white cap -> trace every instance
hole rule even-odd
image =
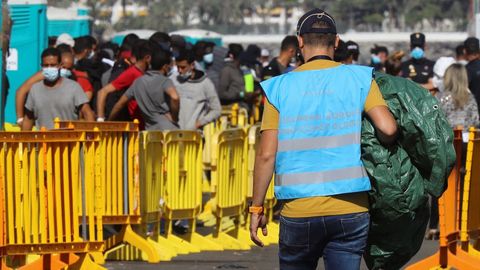
[[[270,54],[268,50],[266,49],[262,49],[261,51],[261,55],[262,57],[266,57],[270,56]]]
[[[443,78],[447,69],[453,64],[457,62],[456,61],[453,57],[440,57],[436,62],[433,68],[433,70],[434,74],[435,74],[441,78]]]
[[[74,39],[68,34],[67,33],[63,33],[58,37],[55,45],[57,46],[61,44],[66,44],[72,47],[74,47],[75,43]]]

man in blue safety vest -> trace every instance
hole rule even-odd
[[[263,213],[263,202],[275,168],[275,196],[284,203],[280,218],[280,269],[316,269],[320,257],[324,258],[326,269],[359,270],[362,255],[365,250],[369,227],[368,200],[366,192],[371,189],[370,182],[361,160],[360,142],[362,116],[369,117],[376,128],[377,136],[382,143],[389,144],[396,140],[397,126],[373,78],[373,68],[351,65],[342,65],[333,61],[334,52],[339,42],[334,18],[322,10],[313,8],[298,21],[297,36],[302,53],[307,62],[292,72],[265,81],[261,84],[267,98],[262,125],[262,135],[255,163],[253,200],[249,210],[251,214],[251,238],[258,246],[264,246],[257,234],[259,228],[267,235],[266,218]]]

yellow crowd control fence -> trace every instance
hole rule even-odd
[[[240,223],[246,206],[246,195],[244,186],[243,175],[244,171],[243,158],[245,134],[244,129],[228,129],[228,130],[217,132],[214,136],[212,142],[212,169],[211,173],[212,189],[212,212],[216,218],[216,227],[213,234],[208,237],[222,245],[224,249],[233,249],[246,250],[250,249],[249,233],[244,230]],[[223,230],[222,222],[230,218],[234,219],[234,225],[227,230]]]
[[[202,209],[202,138],[200,132],[190,131],[171,131],[165,134],[165,145],[164,149],[165,161],[164,166],[165,170],[164,179],[164,184],[165,190],[163,194],[163,216],[165,220],[165,232],[166,238],[184,251],[191,252],[198,252],[206,250],[213,251],[218,251],[223,250],[222,246],[202,236],[196,232],[196,219]],[[175,220],[183,220],[188,223],[188,232],[177,237],[173,233],[172,228]]]
[[[245,160],[246,172],[244,175],[245,179],[244,181],[246,189],[247,201],[251,201],[253,196],[254,168],[256,155],[260,142],[261,135],[260,134],[260,125],[255,125],[248,128],[248,135],[246,141]],[[267,191],[264,204],[265,211],[268,221],[268,236],[264,238],[263,234],[258,235],[265,244],[278,244],[279,229],[278,225],[273,220],[273,209],[276,203],[276,200],[274,194],[274,183],[273,178]],[[249,229],[250,216],[247,212],[247,218],[245,224],[245,230]]]
[[[104,248],[100,198],[95,191],[101,188],[101,182],[94,179],[99,172],[93,163],[98,161],[95,151],[99,141],[98,132],[1,132],[0,137],[0,197],[2,210],[0,214],[1,224],[0,242],[4,256],[14,256],[9,260],[2,258],[3,267],[8,262],[14,267],[22,266],[22,269],[63,269],[69,265],[69,269],[103,269],[90,260],[88,252],[101,252]],[[33,263],[26,264],[26,259],[16,260],[31,254],[40,255]]]
[[[141,225],[140,200],[139,146],[139,128],[138,121],[132,122],[94,122],[72,121],[59,121],[58,118],[55,122],[55,129],[72,129],[78,131],[85,131],[98,130],[100,139],[100,145],[96,155],[99,155],[100,161],[97,165],[100,170],[100,177],[102,182],[103,218],[103,223],[111,225],[121,225],[121,229],[106,240],[106,257],[117,249],[123,247],[124,242],[136,247],[147,255],[149,262],[155,263],[160,261],[160,257],[154,246],[138,234],[132,229],[132,225]],[[102,260],[96,255],[97,262]]]

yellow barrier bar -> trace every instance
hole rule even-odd
[[[200,214],[202,205],[202,138],[200,133],[193,131],[170,131],[165,134],[165,145],[164,149],[165,163],[164,165],[165,171],[164,185],[165,189],[163,196],[164,203],[163,208],[165,223],[166,239],[184,251],[191,252],[199,252],[203,250],[214,251],[219,251],[223,250],[222,246],[202,236],[196,232],[196,218]],[[174,235],[172,230],[173,224],[173,220],[188,220],[189,230],[186,234],[178,236]]]
[[[245,133],[242,129],[233,129],[218,132],[214,137],[212,143],[213,148],[212,159],[212,211],[216,217],[216,228],[213,234],[208,237],[220,244],[226,249],[233,249],[246,250],[250,249],[250,245],[241,241],[241,233],[240,222],[241,216],[244,212],[245,202],[246,197],[243,179],[243,157]],[[224,231],[222,225],[222,219],[231,217],[237,221],[231,230]]]
[[[141,250],[146,254],[150,263],[155,263],[160,261],[160,256],[155,246],[146,239],[142,238],[137,232],[132,229],[133,224],[140,230],[137,225],[141,225],[140,200],[139,155],[139,128],[138,121],[132,122],[100,122],[64,121],[55,120],[55,129],[71,129],[79,131],[91,131],[97,128],[100,135],[100,146],[97,151],[100,151],[99,156],[105,158],[100,164],[100,174],[103,185],[103,198],[105,210],[102,215],[104,224],[118,225],[122,225],[122,230],[117,234],[107,239],[105,256],[106,258],[116,250],[115,248],[125,242]]]
[[[71,228],[78,227],[78,218],[89,213],[81,213],[79,208],[72,205],[79,200],[85,205],[85,190],[80,189],[77,184],[79,180],[78,165],[79,151],[89,141],[92,145],[98,142],[98,134],[82,132],[64,131],[60,132],[0,132],[0,172],[2,176],[0,190],[7,190],[7,197],[8,203],[0,215],[0,220],[8,219],[3,223],[2,231],[7,231],[5,240],[2,233],[1,247],[5,256],[36,254],[42,255],[39,260],[27,265],[15,265],[14,267],[22,266],[21,269],[38,269],[42,267],[49,269],[59,269],[69,265],[73,268],[82,269],[103,269],[90,261],[87,252],[97,252],[103,250],[103,240],[93,231],[88,232],[89,238],[81,238],[78,231]],[[102,228],[101,220],[93,225]],[[62,255],[52,256],[53,252]],[[5,260],[1,259],[4,267]],[[75,154],[77,159],[71,158]],[[79,253],[78,257],[72,253]]]

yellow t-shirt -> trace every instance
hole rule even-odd
[[[354,193],[331,196],[323,197],[318,197],[304,198],[284,201],[284,205],[281,212],[282,216],[294,218],[303,217],[328,216],[367,212],[369,204],[366,191],[360,193]],[[278,129],[279,121],[279,113],[276,108],[267,101],[265,104],[261,129],[263,132],[265,130]],[[382,96],[379,88],[376,82],[372,79],[372,84],[364,106],[364,111],[367,112],[373,108],[379,106],[387,106]],[[336,67],[341,64],[336,62],[327,60],[316,60],[305,64],[296,69],[295,72],[314,70]]]

